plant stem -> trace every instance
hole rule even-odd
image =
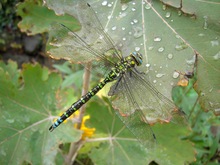
[[[92,66],[90,62],[88,64],[87,62],[85,69],[83,77],[83,83],[82,96],[83,96],[88,92],[89,88],[90,79],[91,71]],[[79,118],[79,122],[77,124],[77,129],[80,129],[81,127],[83,117],[85,112],[86,106],[86,104],[84,104],[80,109]]]
[[[71,143],[70,147],[69,152],[65,160],[66,162],[66,164],[72,165],[77,155],[77,152],[81,147],[84,141],[84,140],[81,139],[77,142],[75,142]],[[85,66],[83,78],[83,83],[82,96],[86,94],[87,93],[89,88],[90,76],[91,72],[90,71],[92,67],[91,63],[87,63]],[[81,128],[81,126],[84,114],[85,113],[86,105],[84,104],[80,109],[79,116],[76,128],[79,129]]]

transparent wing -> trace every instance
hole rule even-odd
[[[76,13],[76,16],[82,25],[82,29],[77,32],[70,31],[72,30],[62,24],[57,23],[53,24],[51,30],[49,34],[49,43],[51,46],[47,51],[55,58],[62,58],[80,63],[89,62],[95,60],[100,60],[104,61],[108,64],[114,66],[115,61],[121,60],[122,57],[119,51],[115,49],[114,45],[108,34],[104,32],[104,30],[95,13],[91,7],[85,1],[81,0],[76,0],[78,1],[74,1],[73,9]]]
[[[119,116],[124,123],[137,138],[142,144],[146,146],[151,145],[151,141],[155,141],[155,135],[154,135],[150,125],[155,123],[159,121],[160,122],[170,122],[173,116],[180,116],[184,114],[176,109],[174,104],[170,100],[164,96],[147,80],[147,76],[138,72],[134,70],[130,70],[130,71],[123,74],[114,85],[110,88],[109,95],[114,97],[112,102],[114,109],[116,109]]]
[[[127,77],[123,74],[116,83],[111,88],[109,92],[109,95],[113,95],[117,97],[115,98],[111,98],[115,101],[113,101],[113,106],[115,110],[116,113],[125,125],[135,136],[141,143],[141,144],[147,148],[151,148],[155,145],[156,139],[156,138],[152,130],[150,125],[145,121],[144,116],[144,115],[132,94],[126,79]],[[125,112],[127,113],[123,113],[120,108],[127,111]]]
[[[168,99],[164,96],[146,79],[144,74],[140,74],[133,70],[123,74],[122,79],[112,86],[110,90],[109,95],[114,95],[119,96],[114,102],[113,104],[119,109],[121,113],[127,116],[128,116],[133,113],[136,109],[140,108],[144,114],[145,114],[148,119],[148,122],[152,124],[156,122],[159,120],[160,121],[168,121],[172,118],[172,114],[171,112],[175,109],[175,105]],[[132,102],[138,105],[138,107],[126,108],[123,107],[123,100],[121,99],[126,99],[127,101],[131,100],[132,97]],[[124,93],[123,97],[120,96],[121,94],[119,93]],[[154,120],[158,120],[156,121],[154,122]]]

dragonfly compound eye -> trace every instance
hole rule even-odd
[[[143,58],[142,54],[137,52],[133,52],[132,55],[136,62],[136,63],[138,66],[142,64],[143,63],[142,58]]]

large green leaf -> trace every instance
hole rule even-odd
[[[192,162],[194,159],[194,150],[192,144],[188,141],[181,140],[181,137],[188,134],[187,128],[183,126],[175,124],[157,124],[152,127],[157,139],[157,143],[153,148],[149,148],[145,149],[139,143],[133,135],[123,125],[119,118],[115,114],[111,108],[107,109],[102,105],[106,104],[100,100],[100,104],[94,103],[90,104],[87,108],[87,113],[89,113],[91,117],[88,123],[92,126],[96,128],[95,137],[89,140],[89,142],[104,142],[100,146],[92,149],[90,156],[95,164],[112,164],[116,165],[123,164],[135,164],[144,165],[149,164],[152,160],[160,164],[183,164],[187,162]]]
[[[55,159],[56,155],[59,151],[57,147],[61,142],[70,142],[79,140],[81,133],[68,126],[67,125],[64,131],[62,128],[56,131],[56,133],[50,133],[48,129],[52,122],[53,117],[51,116],[51,112],[56,110],[57,101],[56,94],[61,84],[61,77],[54,73],[49,73],[47,68],[42,68],[37,64],[33,66],[29,64],[24,65],[21,73],[17,69],[17,63],[11,62],[6,66],[2,61],[0,64],[0,110],[0,164],[22,164],[22,162],[29,162],[35,164],[55,164]],[[62,159],[61,154],[56,159]],[[59,93],[64,97],[63,93]],[[67,135],[65,131],[69,133]]]
[[[192,68],[194,60],[194,50],[198,51],[198,92],[201,93],[203,98],[201,103],[209,110],[211,109],[218,110],[220,104],[218,104],[219,98],[219,52],[220,48],[219,43],[219,25],[218,21],[219,9],[219,2],[213,1],[197,1],[185,0],[180,9],[180,1],[164,1],[168,5],[163,5],[159,0],[152,1],[154,6],[150,6],[147,2],[143,3],[140,1],[134,1],[127,4],[120,4],[120,1],[95,1],[91,0],[90,3],[96,12],[103,26],[119,47],[122,46],[122,50],[125,55],[135,50],[140,50],[145,57],[145,63],[147,67],[142,70],[148,70],[149,79],[158,89],[163,94],[170,97],[171,89],[176,82],[178,75],[173,71],[176,70],[183,72]],[[176,144],[183,144],[177,139],[169,142],[172,133],[177,135],[180,130],[180,134],[184,134],[179,126],[163,125],[157,125],[153,127],[157,137],[159,146],[156,152],[147,153],[152,156],[155,153],[155,158],[146,160],[148,162],[153,159],[158,161],[160,157],[164,156],[161,160],[167,160],[166,164],[169,164],[166,154],[177,154],[170,159],[176,164],[176,159],[179,159],[181,153],[186,154],[186,160],[191,161],[192,157],[188,158],[186,151],[188,150],[188,145],[182,146]],[[110,161],[119,162],[119,157],[116,161],[116,152],[108,153],[110,144],[105,144],[100,149],[98,155],[102,152],[106,155],[104,160],[111,159]],[[53,8],[57,13],[62,14],[67,9],[71,13],[71,7],[62,2],[61,4],[56,1],[52,1]],[[131,149],[127,150],[126,145],[130,145],[131,140],[129,144],[124,145],[124,137],[127,137],[129,133],[123,133],[123,139],[120,146],[118,142],[112,147],[124,148],[120,151],[129,151],[124,155],[123,160],[134,155],[130,153]],[[48,29],[48,21],[44,21],[47,17],[44,16],[35,23],[35,19],[28,19],[33,26],[39,27],[38,21],[41,27],[46,26]],[[59,21],[64,17],[53,15],[49,22],[57,21],[62,23],[74,30],[71,26],[72,21],[63,22]],[[110,126],[106,120],[102,121],[103,116],[99,118],[102,124],[94,124],[98,129],[106,123],[106,126]],[[58,52],[59,58],[64,56],[67,50]],[[92,155],[94,162],[98,162],[100,159],[93,154]],[[45,12],[36,12],[40,17]],[[99,112],[94,112],[95,116],[99,116]],[[186,161],[181,158],[180,159],[181,164]],[[111,136],[107,136],[107,139],[111,140]],[[189,146],[191,155],[193,156],[191,148]],[[91,152],[97,154],[96,149]],[[168,130],[162,129],[166,126]],[[170,152],[165,152],[168,148]],[[109,117],[109,114],[103,114]],[[107,132],[103,129],[104,134]],[[103,152],[106,147],[107,151]],[[136,156],[134,160],[139,158]],[[98,108],[94,106],[95,110]],[[157,126],[159,127],[157,132]]]
[[[183,2],[182,7],[182,15],[178,16],[176,13],[179,6],[180,8],[180,2],[176,3],[179,5],[173,5],[177,1],[167,1],[167,5],[171,5],[164,11],[160,12],[165,20],[167,20],[174,30],[185,40],[192,49],[196,50],[198,54],[197,77],[198,81],[196,90],[197,90],[200,96],[200,102],[205,110],[211,110],[219,114],[220,104],[219,102],[220,98],[219,86],[220,78],[220,28],[219,19],[218,15],[220,15],[220,2],[215,0],[207,1],[192,1],[188,0]],[[193,15],[193,19],[189,17],[185,16],[184,12]],[[171,16],[167,19],[165,17],[167,12],[171,12]],[[178,6],[174,8],[173,6]]]
[[[89,1],[89,2],[95,11],[103,27],[114,41],[116,46],[121,50],[124,56],[126,56],[133,51],[140,51],[144,56],[144,63],[142,69],[143,71],[148,72],[150,82],[154,84],[159,90],[163,94],[170,98],[172,86],[176,81],[176,77],[172,75],[175,74],[175,70],[184,71],[191,68],[191,63],[186,61],[193,61],[194,52],[190,47],[186,45],[177,33],[167,24],[167,19],[163,18],[158,13],[162,9],[161,3],[154,2],[154,9],[144,2],[144,4],[139,1],[131,2],[127,4],[120,4],[120,1],[116,1],[112,3],[107,1]],[[73,41],[71,41],[71,36],[68,31],[62,30],[62,26],[57,25],[53,27],[57,30],[57,33],[49,33],[51,40],[56,35],[56,42],[53,43],[53,47],[48,48],[50,55],[56,58],[65,58],[74,62],[85,62],[89,60],[94,59],[87,55],[85,50],[80,53],[80,49],[74,49],[74,45],[78,45]],[[91,15],[92,14],[74,6],[75,5],[74,1],[63,3],[60,1],[48,1],[47,2],[50,8],[56,11],[60,11],[76,17],[77,16],[83,15],[83,18],[79,18],[84,21],[89,18],[94,19]],[[83,35],[83,39],[86,35],[86,41],[91,42],[91,47],[96,47],[92,44],[97,44],[97,49],[99,49],[99,38],[97,42],[95,36],[93,33],[84,34],[83,31],[77,35]],[[182,19],[176,13],[176,19]],[[195,21],[187,17],[183,18],[191,21]],[[83,25],[87,26],[86,22],[79,22]],[[73,10],[71,10],[69,6],[72,6]],[[92,21],[91,24],[96,22]]]

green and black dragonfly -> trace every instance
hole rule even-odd
[[[76,56],[82,61],[94,61],[99,64],[100,68],[104,70],[103,80],[78,100],[71,105],[69,109],[58,118],[48,130],[52,131],[56,128],[83,105],[88,101],[108,83],[113,82],[108,93],[108,94],[112,100],[112,105],[116,113],[127,127],[144,146],[149,146],[156,138],[150,125],[158,121],[169,122],[174,114],[181,114],[179,110],[174,111],[175,109],[175,105],[168,98],[163,95],[150,83],[146,74],[139,70],[139,69],[143,63],[143,55],[139,52],[133,52],[129,54],[122,54],[110,37],[105,31],[91,6],[83,0],[76,0],[73,10],[79,11],[77,16],[82,26],[81,32],[72,32],[69,28],[62,24],[57,24],[53,25],[52,32],[54,34],[50,39],[50,44],[59,47],[60,45],[65,46],[67,57]],[[60,42],[64,42],[61,45]],[[81,53],[84,56],[80,56]]]

